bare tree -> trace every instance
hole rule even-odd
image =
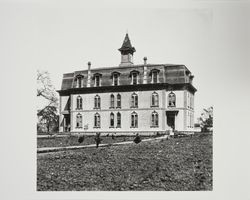
[[[48,133],[55,128],[52,127],[57,127],[58,121],[57,111],[58,109],[58,94],[57,94],[55,89],[51,82],[51,80],[48,72],[46,71],[39,71],[38,69],[37,74],[37,97],[40,97],[44,99],[46,103],[45,104],[43,108],[38,110],[37,115],[39,119],[39,125],[41,125],[45,124]]]

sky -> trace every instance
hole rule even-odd
[[[227,79],[223,74],[228,73],[239,73],[231,69],[225,73],[224,69],[228,66],[227,61],[223,61],[223,57],[230,58],[226,48],[239,41],[239,45],[244,45],[243,39],[247,37],[246,27],[248,14],[247,9],[248,4],[244,1],[226,3],[222,1],[158,1],[146,3],[146,1],[66,1],[35,1],[28,0],[20,3],[13,1],[9,3],[3,1],[1,8],[0,21],[4,31],[0,33],[2,44],[6,46],[3,53],[4,59],[10,59],[12,65],[18,65],[19,59],[12,60],[11,57],[13,45],[18,52],[18,57],[25,53],[25,57],[18,58],[27,63],[26,68],[44,70],[49,72],[53,83],[56,89],[60,90],[63,73],[87,69],[87,62],[91,60],[92,68],[118,66],[120,62],[120,53],[117,49],[121,47],[126,32],[128,31],[132,44],[136,49],[134,56],[134,64],[142,64],[144,55],[148,57],[148,63],[156,64],[161,63],[182,64],[186,65],[195,77],[193,84],[198,90],[195,97],[195,118],[199,117],[202,109],[214,105],[214,100],[210,94],[213,87],[221,84],[220,76]],[[241,58],[248,51],[235,55]],[[246,74],[242,72],[243,77],[242,81],[246,81]],[[222,60],[222,66],[216,59]],[[217,58],[218,52],[222,57]],[[3,23],[6,19],[9,23]]]
[[[93,68],[118,66],[120,62],[120,54],[118,50],[121,46],[127,30],[132,43],[136,50],[134,57],[134,64],[142,64],[144,55],[148,57],[148,63],[162,63],[185,64],[194,76],[193,84],[198,90],[195,97],[195,117],[199,116],[203,108],[214,106],[214,138],[213,143],[215,178],[214,191],[207,193],[171,193],[167,194],[170,199],[250,199],[250,195],[248,187],[250,178],[248,157],[250,136],[249,132],[250,100],[249,86],[250,82],[250,4],[249,0],[115,0],[63,0],[59,1],[51,0],[0,0],[0,63],[1,73],[0,84],[1,96],[0,100],[1,114],[1,150],[3,154],[0,167],[1,179],[1,195],[6,199],[68,199],[81,199],[82,195],[78,193],[70,194],[64,193],[60,196],[56,193],[36,193],[36,126],[36,78],[37,70],[46,70],[50,73],[52,82],[57,90],[61,88],[62,74],[87,69],[87,62],[91,61]],[[149,193],[141,197],[145,199],[155,199],[155,194]],[[130,193],[130,198],[126,195],[120,195],[119,199],[130,199],[135,198],[134,193]],[[109,195],[106,193],[91,199],[102,199]],[[159,195],[157,198],[165,199],[165,195]],[[4,156],[7,151],[9,156]]]

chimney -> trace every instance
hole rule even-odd
[[[91,62],[88,62],[88,70],[87,83],[87,87],[90,87],[91,79]]]
[[[147,57],[145,57],[143,58],[144,62],[144,66],[143,69],[144,73],[143,78],[143,84],[147,84]]]

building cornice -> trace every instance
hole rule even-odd
[[[169,91],[174,90],[187,90],[193,93],[193,94],[197,91],[195,87],[192,84],[188,83],[173,84],[165,83],[157,83],[155,84],[148,84],[128,85],[110,86],[90,87],[76,88],[72,88],[65,90],[57,90],[60,96],[67,96],[73,94],[78,94],[97,93],[117,92],[139,91],[160,90],[165,90]]]

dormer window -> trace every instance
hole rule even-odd
[[[112,75],[112,80],[113,78],[112,82],[113,86],[117,86],[120,85],[119,81],[120,73],[118,72],[113,72]]]
[[[98,73],[94,74],[94,87],[100,87],[101,85],[101,77],[102,75]]]
[[[151,83],[159,83],[159,74],[160,70],[156,69],[153,69],[153,71],[152,69],[150,73],[151,77]]]
[[[76,76],[76,88],[82,88],[83,86],[83,75],[80,75],[80,74]]]
[[[138,83],[138,78],[139,72],[134,70],[134,72],[133,70],[130,74],[131,78],[131,84],[133,85],[137,85]]]

